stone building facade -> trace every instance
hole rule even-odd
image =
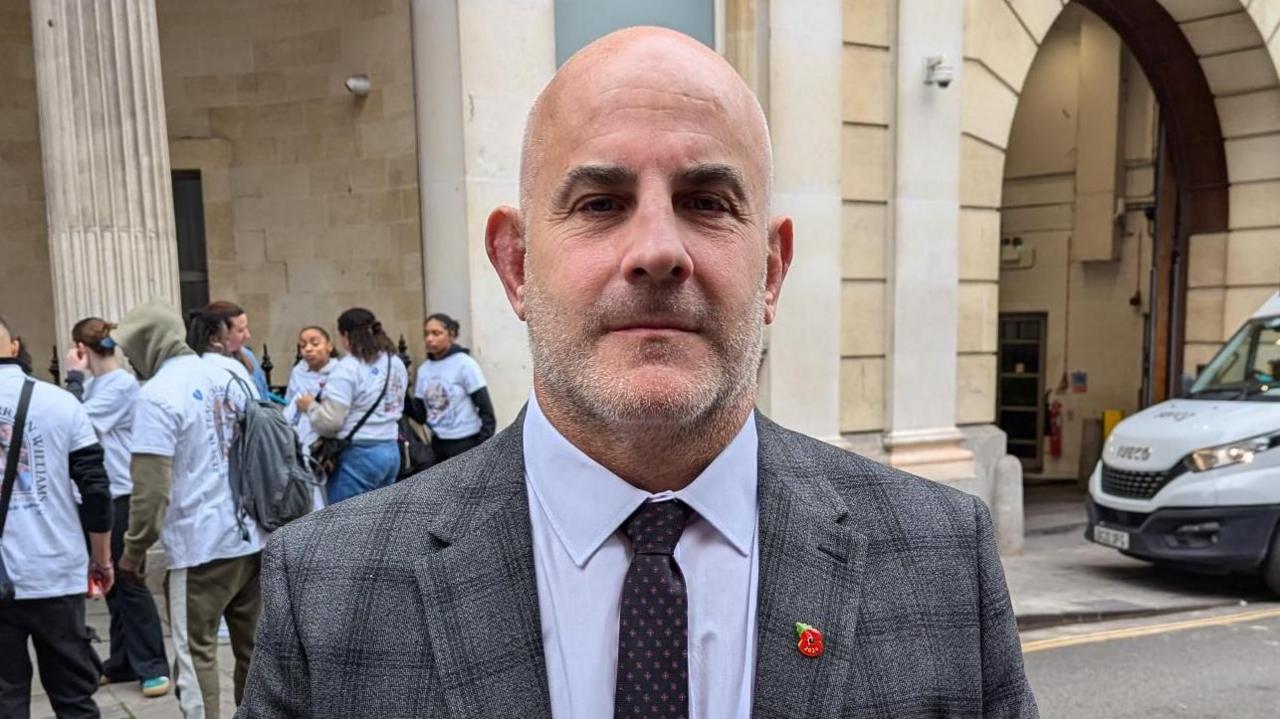
[[[1031,475],[1068,476],[1087,461],[1087,428],[1108,408],[1128,413],[1170,394],[1280,281],[1280,0],[685,0],[639,4],[601,1],[590,10],[622,25],[649,21],[689,29],[725,55],[757,93],[768,113],[776,158],[775,211],[795,217],[798,250],[761,373],[763,409],[784,424],[979,495],[997,506],[1008,549],[1017,548],[1022,477],[1001,459],[1013,450]],[[522,120],[538,90],[552,74],[583,4],[564,0],[132,0],[0,0],[0,256],[5,257],[0,303],[44,368],[78,315],[116,316],[146,296],[228,298],[246,306],[257,345],[270,346],[281,382],[302,324],[331,325],[345,306],[368,306],[421,357],[419,322],[431,310],[454,314],[488,377],[501,421],[512,419],[529,391],[528,347],[483,253],[482,228],[492,206],[516,201]],[[1043,317],[1045,361],[1030,379],[1002,365],[1005,321]],[[1045,456],[1044,408],[1056,400],[1066,414],[1061,456]],[[1020,420],[1009,399],[1019,392],[1034,398]],[[349,92],[347,80],[364,77],[368,93]]]

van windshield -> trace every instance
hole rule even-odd
[[[1214,357],[1193,384],[1188,396],[1193,398],[1268,401],[1280,400],[1280,316],[1249,320]]]

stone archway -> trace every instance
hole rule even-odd
[[[1280,0],[1078,0],[1116,29],[1147,71],[1164,112],[1181,193],[1179,226],[1188,261],[1184,263],[1185,311],[1179,312],[1180,360],[1188,369],[1205,360],[1249,312],[1272,292],[1280,275],[1280,180],[1280,81],[1275,70],[1280,56]],[[961,153],[961,239],[963,248],[998,248],[1003,169],[1013,117],[1030,66],[1046,33],[1066,4],[1058,0],[967,0]],[[996,293],[989,275],[961,276],[961,291]]]

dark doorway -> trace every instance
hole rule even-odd
[[[201,173],[197,170],[173,170],[172,180],[182,313],[185,318],[209,303],[209,288]]]
[[[1043,313],[1004,313],[999,317],[999,380],[997,386],[997,413],[1000,428],[1007,434],[1007,452],[1021,460],[1025,472],[1039,472],[1043,467],[1044,406],[1042,401],[1047,327],[1047,315]]]

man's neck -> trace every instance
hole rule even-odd
[[[737,401],[712,409],[708,414],[689,424],[677,424],[659,421],[647,423],[608,424],[551,396],[537,392],[538,406],[552,426],[573,445],[604,467],[633,486],[651,493],[679,490],[692,483],[738,434],[754,409],[754,392],[744,393]]]

